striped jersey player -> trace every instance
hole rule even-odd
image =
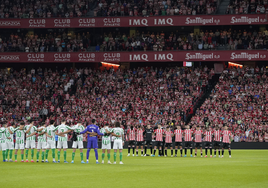
[[[178,145],[180,148],[180,153],[182,158],[182,144],[183,130],[182,131],[181,126],[177,126],[177,128],[174,132],[175,138],[175,157],[177,157],[177,155]]]
[[[136,149],[136,156],[138,156],[138,150],[140,146],[141,149],[141,156],[143,156],[143,150],[144,136],[144,130],[140,127],[142,126],[138,126],[138,128],[136,132],[136,142],[137,140]]]
[[[165,158],[167,155],[167,148],[169,147],[171,150],[171,157],[173,157],[173,148],[172,141],[173,133],[170,128],[171,127],[167,127],[166,131],[165,132]]]
[[[204,139],[205,153],[205,157],[207,157],[207,151],[209,147],[210,151],[210,157],[212,157],[212,138],[213,132],[211,128],[207,127],[206,131],[204,133],[204,137],[205,135]]]

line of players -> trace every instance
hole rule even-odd
[[[34,126],[32,121],[29,121],[27,125],[22,121],[18,127],[14,124],[8,127],[5,125],[0,128],[0,152],[2,149],[3,162],[13,162],[12,157],[14,148],[15,150],[15,162],[17,162],[18,150],[21,150],[21,162],[25,162],[29,162],[28,157],[29,149],[31,149],[31,162],[34,162],[34,150],[36,147],[36,134],[38,139],[37,145],[36,162],[39,162],[40,152],[42,149],[41,157],[43,162],[48,163],[48,155],[50,148],[52,152],[53,163],[60,163],[60,157],[62,148],[64,152],[64,163],[68,163],[66,159],[67,157],[67,150],[68,146],[67,139],[68,141],[67,134],[72,131],[74,132],[74,137],[72,146],[73,150],[72,155],[72,163],[74,163],[75,154],[77,147],[80,151],[81,163],[85,163],[83,159],[83,147],[84,149],[83,140],[83,134],[80,133],[83,132],[87,129],[79,122],[75,125],[73,127],[69,127],[64,120],[58,126],[54,127],[54,120],[51,120],[49,126],[46,126],[45,123],[41,123],[40,127]],[[102,163],[104,163],[105,150],[107,150],[108,164],[111,164],[110,159],[110,152],[111,148],[110,135],[114,137],[114,143],[113,147],[114,151],[114,164],[116,164],[116,156],[117,150],[119,150],[120,158],[120,163],[118,164],[123,164],[122,159],[122,155],[124,132],[122,128],[120,128],[120,123],[116,121],[115,128],[110,128],[107,126],[103,127],[100,131],[102,133],[106,133],[102,137]],[[55,160],[56,151],[56,144],[55,135],[58,135],[57,149],[58,149],[57,155],[58,157],[58,161]],[[96,136],[98,133],[86,132],[90,136]],[[13,137],[15,133],[15,149],[14,146],[14,142]],[[26,160],[24,161],[24,149],[25,151],[25,156]],[[96,157],[96,161],[98,164],[98,157]],[[87,157],[87,164],[88,162],[88,155]],[[26,137],[26,143],[24,142]],[[87,149],[90,150],[91,147]]]
[[[200,149],[201,157],[203,157],[203,152],[202,147],[204,144],[205,150],[205,157],[207,157],[208,149],[210,150],[210,157],[212,157],[212,149],[214,145],[214,156],[215,158],[218,150],[219,157],[225,157],[224,156],[224,149],[228,149],[229,153],[229,157],[231,158],[231,138],[232,140],[231,132],[229,131],[227,126],[224,126],[224,130],[222,132],[217,125],[214,129],[210,127],[203,130],[198,126],[194,130],[187,126],[185,130],[181,130],[181,126],[176,126],[176,128],[172,131],[168,125],[165,131],[163,129],[159,124],[157,129],[153,129],[149,124],[146,129],[143,130],[141,126],[139,126],[136,128],[132,126],[127,132],[129,142],[128,147],[128,156],[130,156],[131,147],[133,150],[133,157],[135,152],[135,144],[136,146],[136,156],[138,156],[138,149],[141,148],[141,156],[147,156],[147,147],[150,147],[151,152],[151,156],[154,157],[158,148],[158,156],[167,156],[167,149],[170,148],[171,150],[171,157],[173,157],[173,137],[175,137],[175,143],[174,141],[175,149],[175,157],[177,157],[178,147],[180,150],[180,154],[182,158],[183,154],[183,144],[185,152],[184,158],[187,156],[187,150],[189,147],[192,158],[192,152],[194,146],[195,152],[194,158],[197,156],[197,149]],[[220,154],[220,148],[222,152],[222,156]],[[155,141],[153,145],[153,137]],[[146,148],[143,151],[143,146]],[[142,154],[145,150],[144,155]]]

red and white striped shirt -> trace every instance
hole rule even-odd
[[[229,143],[230,142],[230,138],[231,132],[227,130],[225,130],[222,132],[223,138],[223,143]]]
[[[165,131],[165,136],[166,134],[165,141],[167,143],[172,143],[172,136],[173,132],[171,131]]]
[[[194,133],[195,135],[195,142],[202,142],[202,130],[197,131],[196,129]]]
[[[164,130],[160,129],[156,129],[157,130],[154,130],[155,135],[156,133],[156,141],[163,141],[163,136]]]
[[[212,142],[212,133],[213,135],[212,131],[205,131],[204,135],[205,133],[205,141],[208,142]]]
[[[129,129],[127,133],[128,133],[129,137],[129,140],[135,140],[135,135],[136,129],[134,128],[133,130]]]
[[[214,141],[220,142],[221,140],[220,141],[221,135],[221,131],[219,130],[216,131],[215,129],[213,133],[214,135]]]
[[[144,141],[143,132],[145,131],[141,130],[137,130],[137,134],[136,138],[137,136],[136,141],[140,142]]]
[[[183,130],[179,129],[181,130],[176,129],[174,132],[175,136],[175,142],[182,142],[182,136]]]
[[[187,130],[184,130],[184,134],[186,135],[184,135],[185,141],[192,141],[192,135],[193,131],[189,129],[185,129]]]

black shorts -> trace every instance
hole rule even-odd
[[[190,141],[186,141],[185,144],[185,146],[183,147],[188,148],[188,147],[192,148],[192,142]]]
[[[141,141],[137,141],[136,144],[136,146],[143,146],[143,143],[145,142]]]
[[[212,142],[204,142],[205,149],[206,148],[212,148]]]
[[[175,146],[182,146],[182,142],[175,142]]]
[[[136,143],[135,140],[130,140],[128,144],[128,146],[132,146],[137,144]]]
[[[214,147],[219,147],[220,149],[221,145],[221,142],[217,141],[214,141]]]
[[[195,147],[198,148],[202,147],[202,142],[195,142]]]
[[[165,147],[173,147],[173,143],[165,143]]]
[[[227,149],[231,148],[231,144],[227,143],[223,143],[222,146],[222,148]]]
[[[155,146],[160,147],[164,146],[163,145],[163,142],[161,141],[155,141]]]
[[[152,145],[152,140],[145,140],[144,143],[144,145],[149,146],[147,145]]]

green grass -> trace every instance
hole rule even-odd
[[[75,164],[53,164],[51,160],[51,151],[49,152],[50,160],[50,164],[42,163],[3,163],[1,154],[0,161],[0,181],[1,188],[25,187],[30,188],[70,187],[74,188],[87,187],[106,188],[111,187],[138,188],[149,187],[156,188],[160,187],[164,188],[189,187],[199,188],[203,187],[210,188],[231,187],[240,188],[250,187],[263,188],[268,187],[268,150],[232,150],[232,158],[228,158],[228,152],[225,152],[225,158],[201,158],[200,155],[196,158],[166,157],[127,157],[127,150],[124,150],[123,157],[124,165],[119,165],[119,154],[117,154],[117,165],[100,164],[100,165],[95,164],[95,160],[94,151],[91,151],[90,164],[80,164],[80,158],[79,151],[76,152],[75,160]],[[67,156],[69,163],[71,160],[71,151],[69,148]],[[111,162],[113,162],[113,150],[111,153]],[[101,150],[99,150],[99,156],[101,160]],[[84,158],[86,155],[86,150],[84,150]],[[107,163],[107,159],[105,156],[105,163]],[[61,157],[63,161],[63,151]],[[20,160],[20,154],[17,159]]]

